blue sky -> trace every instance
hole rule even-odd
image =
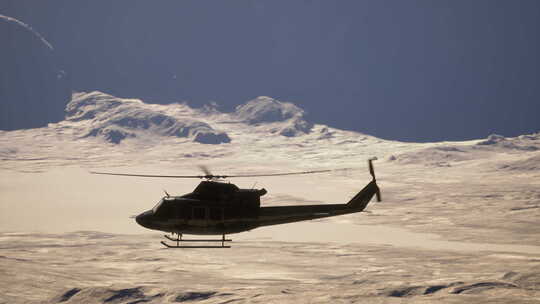
[[[540,1],[461,0],[447,1],[168,1],[0,1],[0,14],[16,18],[32,26],[53,45],[74,90],[101,90],[118,96],[144,98],[147,102],[164,103],[185,100],[196,107],[214,100],[226,110],[257,96],[264,95],[292,102],[306,109],[311,120],[340,128],[354,130],[389,139],[412,141],[457,140],[484,137],[492,133],[511,136],[540,131],[540,66],[539,57]]]

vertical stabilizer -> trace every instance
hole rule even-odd
[[[377,184],[373,165],[372,161],[378,159],[375,157],[368,160],[369,171],[372,176],[372,181],[369,183],[357,194],[347,203],[347,207],[350,208],[360,210],[364,210],[367,205],[373,197],[374,195],[377,197],[377,201],[381,202],[381,197],[380,190]]]

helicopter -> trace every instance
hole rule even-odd
[[[168,248],[231,248],[224,243],[233,241],[225,235],[245,232],[260,227],[282,224],[362,212],[375,195],[379,203],[381,199],[380,190],[376,182],[374,168],[372,162],[378,158],[368,158],[369,171],[373,179],[368,184],[346,203],[338,204],[298,205],[261,207],[261,198],[268,192],[264,189],[241,189],[234,184],[221,181],[228,178],[297,175],[321,173],[348,169],[321,170],[283,173],[265,174],[230,175],[213,175],[206,167],[200,166],[205,175],[155,175],[133,174],[101,172],[89,172],[93,174],[140,177],[181,178],[194,178],[203,179],[195,189],[190,193],[179,196],[171,196],[165,191],[166,196],[162,197],[153,208],[135,216],[135,221],[140,225],[146,228],[171,233],[172,237],[168,235],[163,236],[169,240],[176,243],[175,246],[161,240],[161,244]],[[183,234],[198,235],[220,235],[222,238],[210,239],[183,239]],[[213,243],[218,245],[184,245],[191,242],[202,242]]]

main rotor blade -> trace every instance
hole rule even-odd
[[[152,178],[156,177],[161,178],[187,178],[210,179],[223,179],[230,178],[253,177],[266,177],[279,176],[296,175],[311,174],[332,172],[349,170],[353,168],[341,168],[339,169],[315,170],[310,171],[292,172],[280,173],[258,174],[249,174],[227,175],[214,175],[210,174],[204,175],[160,175],[138,174],[115,173],[105,172],[100,172],[90,171],[91,174],[111,175],[116,176],[146,177],[150,177]]]
[[[143,177],[150,177],[171,178],[197,178],[202,179],[200,178],[205,178],[205,176],[199,175],[184,176],[176,175],[156,175],[136,174],[132,174],[116,173],[102,172],[98,172],[90,171],[91,174],[111,175],[118,176],[122,176]]]
[[[231,175],[226,175],[223,177],[227,178],[248,177],[265,177],[278,176],[297,175],[310,174],[319,173],[323,173],[339,171],[349,170],[352,168],[342,168],[338,169],[317,170],[309,171],[293,172],[281,173],[259,174]]]

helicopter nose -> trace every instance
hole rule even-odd
[[[135,219],[138,224],[144,227],[146,227],[148,226],[151,214],[151,213],[150,209],[149,211],[146,211],[136,216]]]

